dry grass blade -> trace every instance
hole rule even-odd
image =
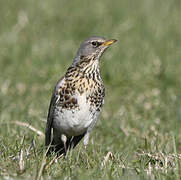
[[[179,180],[180,179],[179,174],[179,168],[178,157],[176,145],[175,140],[174,134],[172,134],[173,145],[175,156],[176,154],[176,173],[175,171],[176,175],[176,179]]]
[[[58,157],[55,155],[54,157],[50,162],[45,168],[46,169],[47,169],[57,160],[63,156],[63,154]]]
[[[101,167],[104,167],[106,163],[109,159],[109,158],[113,158],[113,156],[112,152],[109,151],[104,158],[104,160],[101,165]]]
[[[19,162],[19,169],[21,172],[24,171],[25,167],[24,158],[23,159],[24,154],[23,147],[25,136],[23,136],[20,144],[21,150],[20,148]]]
[[[17,125],[21,126],[26,127],[35,132],[41,137],[44,138],[45,137],[44,133],[39,130],[38,130],[32,126],[30,124],[18,121],[13,122]]]
[[[46,162],[46,154],[43,158],[39,172],[37,178],[37,180],[40,180],[45,166]]]
[[[43,157],[40,169],[37,177],[36,180],[40,180],[44,169],[46,164],[47,154],[49,150],[50,146],[51,145],[49,145],[46,151],[43,155]]]
[[[25,167],[24,165],[24,161],[23,157],[24,153],[22,149],[21,149],[20,153],[19,166],[20,171],[24,171]]]

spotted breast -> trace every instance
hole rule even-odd
[[[86,129],[93,127],[99,117],[101,108],[103,104],[104,96],[105,92],[102,80],[101,79],[96,72],[90,74],[92,75],[87,75],[87,73],[81,71],[81,68],[79,71],[74,67],[70,67],[67,72],[64,78],[58,82],[56,88],[57,104],[54,112],[54,116],[53,127],[57,133],[56,137],[60,137],[62,133],[69,137],[72,136],[76,136],[82,134],[88,130]]]

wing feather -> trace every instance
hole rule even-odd
[[[62,85],[64,81],[64,80],[65,79],[61,78],[56,85],[56,86],[53,92],[50,103],[49,107],[49,111],[48,114],[46,127],[45,134],[45,145],[48,146],[50,145],[52,139],[51,134],[53,121],[54,107],[56,104],[59,98],[58,89],[59,91],[59,89]]]

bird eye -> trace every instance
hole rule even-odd
[[[97,41],[94,41],[93,40],[92,45],[96,47],[100,45],[99,44]]]

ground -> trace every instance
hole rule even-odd
[[[181,57],[181,25],[180,21],[181,13],[181,0],[134,0],[112,1],[108,0],[92,1],[41,0],[37,1],[9,0],[1,0],[0,5],[0,129],[0,179],[7,179],[180,179],[181,175],[180,165],[181,161]],[[55,160],[54,155],[45,158],[44,140],[43,135],[39,135],[29,127],[25,127],[23,123],[29,124],[37,130],[44,132],[49,103],[54,85],[63,74],[71,63],[82,40],[93,35],[97,35],[119,40],[104,55],[101,60],[101,72],[106,88],[106,94],[105,103],[101,117],[91,135],[89,146],[85,152],[82,142],[75,150],[69,152],[67,156]]]

